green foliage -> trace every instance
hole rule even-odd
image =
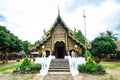
[[[36,46],[40,44],[41,42],[42,41],[38,40],[34,43],[34,46]]]
[[[17,78],[13,78],[10,80],[19,80]]]
[[[105,69],[101,66],[103,65],[97,64],[93,61],[94,60],[90,58],[86,63],[86,64],[79,65],[78,68],[79,72],[86,73],[93,73],[102,75],[106,73]]]
[[[105,69],[116,69],[120,67],[120,63],[118,62],[101,62],[101,63]]]
[[[118,80],[112,76],[107,77],[109,78],[102,78],[97,80]]]
[[[0,47],[0,51],[3,51],[4,53],[7,52],[18,52],[23,50],[22,43],[23,42],[19,39],[18,38],[18,37],[13,34],[3,26],[0,26],[0,42],[1,40]]]
[[[8,74],[9,73],[8,70],[12,70],[16,68],[18,65],[14,65],[12,66],[11,66],[0,68],[0,72],[4,74]]]
[[[119,34],[113,34],[113,32],[108,30],[105,32],[100,33],[100,36],[103,36],[111,38],[113,41],[117,41],[118,39],[119,38],[115,36]]]
[[[41,64],[36,64],[30,61],[28,57],[26,56],[23,61],[21,65],[16,68],[17,69],[12,72],[16,72],[27,73],[33,72],[36,72],[40,70],[41,68]]]
[[[108,54],[114,53],[115,49],[116,49],[116,45],[113,40],[109,37],[101,36],[102,37],[98,37],[93,40],[91,44],[92,44],[92,48],[91,51],[92,55],[96,56],[101,57],[102,54],[104,54],[104,56]]]
[[[86,71],[86,67],[85,69],[86,65],[84,64],[80,65],[78,67],[79,72],[84,73]]]
[[[85,38],[80,30],[79,30],[74,34],[74,38],[78,40],[80,42],[84,44],[85,44]]]
[[[98,74],[100,74],[104,75],[106,72],[104,68],[101,64],[97,64],[96,66],[96,70]]]
[[[86,63],[86,67],[85,71],[88,73],[92,73],[96,71],[96,66],[94,61],[90,58]]]
[[[35,70],[36,71],[41,69],[41,65],[39,64],[31,63],[29,68],[32,70]]]
[[[31,62],[30,61],[28,57],[26,56],[23,61],[21,65],[20,64],[20,69],[23,70],[27,67],[29,67]]]
[[[27,41],[23,41],[22,43],[24,52],[27,54],[29,53],[28,46],[30,43]]]
[[[82,52],[82,56],[87,57],[91,57],[92,56],[90,51],[88,50],[83,50]]]
[[[5,54],[5,57],[4,57],[6,61],[7,64],[7,55],[9,55],[9,53],[15,52],[19,52],[23,50],[22,42],[20,39],[19,40],[17,36],[16,36],[8,30],[7,31],[6,27],[0,25],[0,42],[1,40],[0,45],[0,51],[1,51],[4,56]]]

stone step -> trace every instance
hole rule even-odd
[[[50,66],[48,72],[48,74],[42,79],[45,80],[74,80],[73,76],[70,74],[69,63],[67,59],[55,59],[51,61]]]
[[[50,69],[47,71],[52,72],[70,72],[70,69]]]
[[[69,65],[59,65],[55,64],[57,65],[52,66],[54,65],[50,65],[50,67],[68,67],[69,69]]]
[[[51,67],[48,69],[69,69],[69,67]]]
[[[50,64],[50,66],[48,72],[70,72],[69,65],[69,63],[67,59],[53,59]]]
[[[48,72],[48,74],[72,74],[69,72]]]

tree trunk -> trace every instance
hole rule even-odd
[[[5,65],[8,61],[7,52],[5,52]]]
[[[106,61],[106,54],[104,52],[104,57]]]

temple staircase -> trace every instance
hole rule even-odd
[[[43,80],[74,80],[73,77],[70,72],[69,63],[67,59],[52,59],[51,64],[50,62],[50,66],[48,72],[48,73],[44,78]]]
[[[53,59],[51,62],[49,70],[49,72],[70,72],[69,65],[69,63],[67,59]]]

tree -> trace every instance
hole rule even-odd
[[[30,53],[29,52],[28,48],[30,43],[27,41],[22,41],[23,49],[26,54]]]
[[[113,34],[113,32],[112,31],[108,31],[107,29],[106,34],[106,36],[110,37],[111,39],[115,41],[119,39],[115,36],[119,34]]]
[[[116,45],[113,40],[109,37],[103,36],[101,36],[96,38],[92,41],[91,45],[92,43],[92,47],[91,51],[94,56],[101,57],[103,55],[104,55],[105,59],[107,55],[110,54],[114,53],[115,49],[116,49]]]
[[[73,35],[75,39],[76,39],[80,42],[84,44],[85,44],[85,38],[80,30],[79,30]]]
[[[106,33],[102,32],[98,34],[100,34],[100,36],[105,36],[105,34]]]
[[[18,40],[18,37],[17,37],[8,30],[3,26],[0,26],[0,42],[1,40],[0,45],[0,50],[4,56],[7,63],[7,55],[9,55],[9,53],[14,52],[18,52],[23,50],[22,42],[19,38]]]
[[[40,44],[41,42],[42,41],[38,40],[34,43],[34,46],[36,46]]]
[[[109,37],[113,40],[115,41],[118,40],[118,37],[115,37],[119,34],[115,34],[111,31],[108,30],[105,32],[100,33],[100,36],[104,36]]]

